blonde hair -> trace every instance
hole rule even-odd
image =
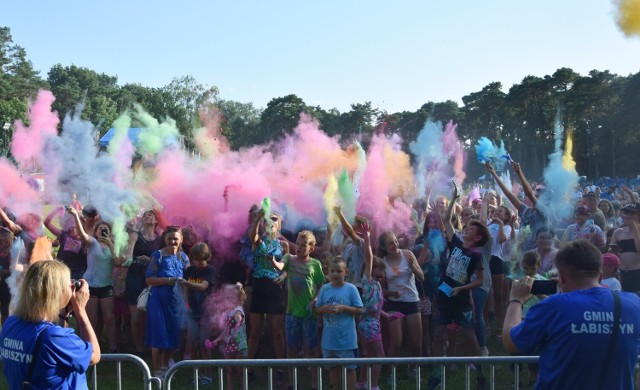
[[[300,237],[301,236],[306,238],[307,239],[307,243],[313,247],[315,247],[316,243],[316,240],[314,235],[311,231],[307,230],[304,230],[298,233],[298,237]]]
[[[13,314],[24,321],[35,322],[39,322],[45,320],[52,320],[56,318],[60,310],[68,301],[71,297],[71,286],[70,288],[71,277],[69,268],[63,263],[57,260],[42,260],[31,265],[28,269],[20,288],[20,295]]]

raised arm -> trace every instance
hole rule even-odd
[[[260,222],[264,219],[265,215],[264,210],[260,210],[256,213],[258,214],[252,223],[252,224],[248,233],[249,239],[252,245],[252,249],[255,250],[258,245],[260,241],[259,231],[258,233]]]
[[[458,192],[458,187],[454,184],[454,190],[452,198],[448,206],[445,217],[444,224],[446,237],[448,242],[451,241],[455,233],[453,225],[451,221],[453,213],[453,209],[455,206],[456,202],[460,196]]]
[[[535,206],[537,202],[537,199],[530,184],[522,171],[520,164],[515,162],[511,162],[512,167],[519,178],[521,182],[525,195],[529,198],[533,206]]]
[[[371,279],[373,264],[373,255],[370,236],[371,232],[369,231],[371,230],[370,225],[367,223],[363,225],[364,235],[364,275],[367,280]]]
[[[520,209],[523,204],[505,185],[502,181],[498,176],[495,170],[491,164],[487,162],[486,166],[487,170],[494,178],[494,179],[505,195],[514,206],[516,209]]]
[[[61,207],[57,207],[53,210],[49,214],[45,219],[43,223],[44,223],[45,227],[56,237],[60,237],[61,233],[62,235],[62,230],[56,227],[52,222],[53,218],[57,215],[63,215],[64,211],[64,207],[60,206]]]
[[[76,227],[76,230],[78,234],[82,241],[87,245],[90,241],[91,236],[87,234],[84,228],[77,211],[73,208],[71,207],[67,207],[67,212],[71,214],[74,219]]]
[[[6,225],[11,231],[14,235],[16,235],[20,233],[23,229],[17,224],[12,221],[1,207],[0,208],[0,218]]]
[[[354,242],[358,242],[360,240],[359,239],[352,226],[346,219],[344,215],[341,210],[341,206],[334,206],[334,211],[338,217],[340,221],[341,225],[347,236],[351,238]]]

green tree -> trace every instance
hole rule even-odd
[[[97,126],[101,136],[109,129],[118,115],[118,106],[116,102],[118,97],[119,89],[116,76],[109,76],[86,68],[73,65],[64,67],[60,64],[55,64],[48,73],[48,80],[56,100],[52,106],[63,119],[70,110],[74,110],[78,103],[84,102],[84,109],[82,113],[82,117]]]
[[[272,99],[267,105],[266,109],[261,114],[259,131],[257,133],[254,142],[258,144],[279,139],[284,135],[290,133],[298,124],[301,113],[310,111],[304,100],[293,94]]]
[[[18,119],[26,122],[26,114],[28,110],[28,100],[34,99],[39,89],[47,87],[47,83],[39,77],[39,72],[34,69],[32,63],[27,58],[25,49],[14,43],[8,27],[0,27],[0,145],[0,155],[5,156],[9,155],[9,145],[13,132],[12,124]]]
[[[257,136],[260,120],[261,110],[254,107],[253,103],[243,103],[231,100],[220,99],[216,102],[216,106],[220,112],[222,119],[221,123],[222,131],[229,141],[231,148],[235,150],[244,147],[252,146],[254,140]]]

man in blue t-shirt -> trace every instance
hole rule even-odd
[[[557,253],[555,260],[559,275],[558,286],[563,293],[550,296],[534,306],[528,312],[526,318],[522,320],[522,306],[531,296],[532,279],[528,277],[515,282],[510,294],[510,300],[503,327],[503,343],[509,352],[520,354],[540,354],[540,371],[536,388],[563,389],[633,389],[633,374],[640,344],[640,298],[636,294],[619,292],[620,313],[618,326],[614,327],[616,314],[614,293],[599,286],[602,275],[602,256],[594,245],[583,239],[569,243]]]

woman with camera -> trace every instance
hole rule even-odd
[[[89,285],[90,298],[87,307],[87,312],[92,325],[100,332],[98,325],[98,313],[102,315],[103,323],[107,330],[109,338],[109,353],[117,353],[117,346],[116,331],[113,312],[114,296],[112,281],[112,265],[122,265],[123,259],[115,256],[110,225],[102,220],[94,226],[93,236],[89,235],[84,228],[76,210],[70,207],[66,209],[74,218],[78,235],[87,248],[87,269],[83,277]]]
[[[0,334],[0,355],[3,361],[3,371],[11,389],[23,389],[26,381],[32,388],[53,389],[88,389],[85,373],[89,366],[97,363],[100,359],[100,349],[96,335],[91,325],[85,308],[89,299],[89,287],[83,280],[71,284],[70,269],[58,260],[43,260],[34,263],[30,266],[21,285],[19,298],[14,313],[5,323]],[[66,322],[69,318],[58,314],[70,304],[77,319],[78,335],[70,328],[64,328],[55,324],[59,318]]]

